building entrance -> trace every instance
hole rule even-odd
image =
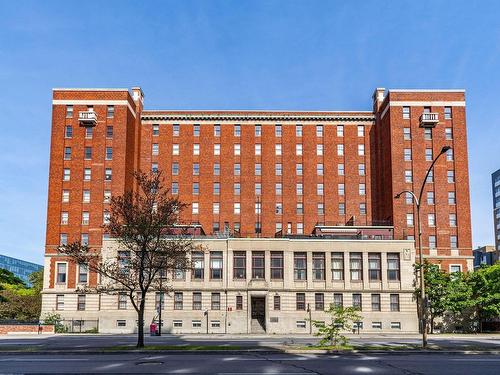
[[[265,297],[259,297],[251,296],[251,333],[266,333],[265,304]]]

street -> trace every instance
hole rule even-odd
[[[229,354],[160,354],[154,355],[129,354],[71,355],[38,355],[34,354],[0,355],[0,372],[13,374],[56,373],[74,374],[79,373],[128,373],[207,374],[220,374],[224,375],[237,374],[375,374],[462,374],[475,375],[499,374],[500,356],[476,355],[430,354],[419,354],[403,355],[399,354],[367,355],[360,354],[326,355],[303,354],[299,355],[283,354],[263,354],[253,353],[233,355]]]

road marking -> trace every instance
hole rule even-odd
[[[462,358],[458,359],[450,359],[450,361],[459,361],[476,362],[500,362],[500,358],[486,358],[482,359],[476,358]]]
[[[56,358],[52,359],[42,358],[6,358],[4,359],[0,359],[1,362],[50,362],[71,361],[87,361],[90,359],[84,358],[81,359],[77,358],[70,359],[66,358]]]

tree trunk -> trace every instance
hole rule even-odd
[[[139,306],[138,317],[138,331],[137,344],[137,348],[143,348],[144,346],[144,297]]]
[[[434,315],[431,315],[430,322],[431,327],[430,328],[430,333],[433,334],[434,332]]]

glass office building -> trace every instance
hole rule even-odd
[[[11,272],[16,276],[23,280],[28,286],[31,286],[30,281],[29,283],[28,277],[30,274],[43,268],[43,266],[33,263],[3,255],[0,255],[0,267],[7,270]]]
[[[500,251],[500,169],[492,174],[492,181],[493,203],[494,224],[495,236],[495,245],[497,252]]]

